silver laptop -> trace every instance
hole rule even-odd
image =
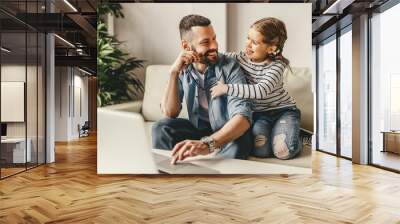
[[[169,157],[155,153],[153,153],[153,156],[156,162],[156,164],[158,169],[161,173],[176,174],[219,174],[219,172],[213,169],[201,166],[187,162],[183,162],[173,165],[170,163],[171,159]]]
[[[98,174],[156,174],[160,173],[177,174],[216,174],[220,173],[216,170],[187,162],[180,162],[174,165],[170,164],[171,158],[154,152],[150,145],[150,137],[148,135],[145,123],[141,115],[136,113],[113,110],[101,108],[98,109],[97,156],[97,168]]]

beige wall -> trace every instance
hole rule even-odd
[[[177,4],[147,3],[138,3],[132,4],[126,3],[122,5],[125,18],[119,19],[115,19],[112,26],[115,34],[119,40],[124,41],[125,49],[136,57],[146,60],[146,65],[153,64],[171,64],[175,59],[180,50],[179,45],[179,38],[178,25],[181,18],[186,15],[194,13],[200,14],[209,17],[216,31],[220,51],[238,51],[243,49],[249,27],[255,21],[263,17],[273,16],[282,20],[286,23],[288,34],[288,39],[283,52],[295,67],[312,67],[311,57],[311,4],[271,4],[253,3],[231,4],[224,3],[212,4],[192,3]],[[137,72],[143,75],[144,69]]]
[[[85,121],[88,121],[88,105],[89,107],[88,98],[88,77],[86,76],[82,76],[82,74],[79,70],[75,70],[74,83],[73,82],[74,88],[74,106],[73,111],[74,109],[72,124],[72,133],[71,133],[74,138],[79,137],[79,133],[77,128],[79,123],[80,127],[81,126],[83,125]]]
[[[55,111],[55,141],[67,141],[78,138],[78,124],[81,125],[88,120],[88,79],[86,76],[82,76],[81,72],[75,68],[67,67],[56,67],[55,70]],[[82,113],[79,112],[81,108]]]
[[[66,138],[68,132],[67,127],[67,120],[68,119],[64,118],[69,116],[68,106],[68,102],[69,98],[68,94],[69,82],[70,84],[68,73],[68,67],[55,67],[55,90],[56,88],[55,95],[55,125],[56,123],[55,132],[55,141],[67,141],[67,136]],[[67,94],[61,94],[65,92]]]
[[[190,14],[200,14],[210,18],[216,32],[220,50],[225,51],[227,46],[226,15],[226,4],[222,3],[214,4],[210,8],[210,4],[196,3],[165,4],[161,3],[139,3],[131,4],[127,3],[122,5],[125,18],[114,20],[114,31],[117,36],[118,40],[125,41],[126,50],[136,57],[146,60],[146,65],[155,64],[170,64],[173,62],[180,51],[180,40],[178,26],[180,19],[184,16]],[[143,80],[144,69],[138,72]]]
[[[227,8],[228,10],[228,51],[239,51],[243,49],[250,25],[259,19],[266,17],[275,17],[282,20],[285,24],[287,29],[288,37],[283,53],[290,61],[293,67],[306,67],[311,68],[312,47],[311,14],[311,3],[304,4],[282,3],[277,4],[277,3],[264,4],[256,3],[230,3]]]

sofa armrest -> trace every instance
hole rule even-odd
[[[143,102],[144,101],[136,101],[132,102],[126,103],[112,105],[104,107],[106,109],[121,111],[130,112],[141,113]]]
[[[150,150],[150,146],[148,142],[148,136],[145,130],[145,124],[141,114],[104,108],[98,108],[97,111],[98,117],[97,136],[97,174],[149,174],[158,173],[157,169],[153,163],[151,157],[145,158],[138,157],[138,152],[145,150]]]

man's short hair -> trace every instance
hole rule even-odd
[[[207,18],[203,16],[199,15],[187,15],[181,19],[179,26],[180,35],[181,39],[185,39],[184,38],[190,31],[191,33],[191,28],[195,26],[209,26],[211,23],[211,21]]]

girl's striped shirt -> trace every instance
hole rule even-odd
[[[240,64],[246,75],[247,84],[228,84],[228,95],[252,100],[253,111],[258,112],[293,106],[297,103],[295,101],[284,88],[283,75],[286,65],[279,60],[277,60],[269,64],[265,62],[257,63],[253,62],[245,56],[244,51],[239,53],[226,53],[227,56],[235,58]]]

